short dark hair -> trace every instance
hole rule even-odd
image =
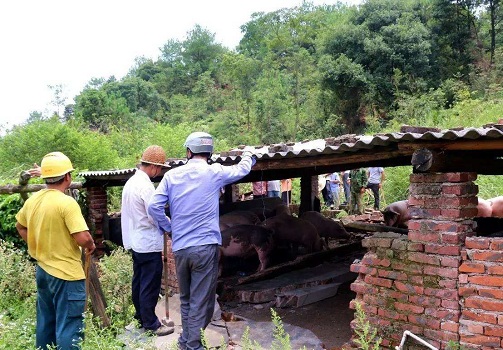
[[[211,153],[207,152],[201,153],[195,153],[191,151],[187,148],[192,154],[194,156],[200,156],[204,157],[208,159],[211,158]]]
[[[55,184],[61,184],[64,180],[66,176],[68,173],[65,174],[60,176],[55,177],[47,178],[44,179],[45,183],[48,184],[54,185]]]

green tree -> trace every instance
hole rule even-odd
[[[322,83],[325,90],[329,91],[333,99],[333,104],[327,105],[326,115],[331,114],[340,115],[343,119],[346,132],[351,133],[361,132],[365,125],[363,112],[364,110],[364,98],[366,93],[371,89],[371,85],[362,65],[354,62],[342,53],[335,61],[331,56],[327,55],[323,56],[319,62],[319,67],[322,77]]]
[[[51,101],[52,104],[56,109],[54,113],[59,117],[61,118],[61,109],[64,108],[67,98],[67,97],[64,92],[64,88],[62,84],[57,84],[55,85],[48,85],[48,88],[52,91],[53,95],[53,99]]]
[[[127,105],[127,101],[122,97],[107,94],[107,92],[103,89],[95,89],[89,88],[82,91],[76,98],[75,113],[75,117],[86,125],[91,129],[106,132],[110,129],[110,126],[123,124],[126,125],[131,118],[131,114]]]
[[[231,108],[236,116],[242,113],[246,116],[246,127],[249,132],[252,128],[251,121],[251,108],[253,100],[253,94],[252,94],[258,74],[260,71],[260,62],[252,57],[248,57],[242,54],[228,53],[223,55],[222,62],[223,73],[225,77],[225,81],[231,86],[227,86],[231,91],[232,96]]]
[[[436,81],[437,87],[441,81],[461,74],[462,79],[467,81],[474,58],[475,51],[475,46],[474,37],[476,36],[474,23],[475,19],[472,10],[473,1],[449,0],[433,0],[431,14],[428,19],[427,25],[432,34],[431,42],[432,54],[432,70],[431,79]]]

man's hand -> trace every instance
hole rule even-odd
[[[30,177],[40,177],[41,175],[41,167],[36,163],[34,163],[32,168],[26,171],[32,176]]]
[[[96,248],[96,247],[94,243],[91,244],[93,245],[88,246],[86,249],[86,255],[92,255]]]

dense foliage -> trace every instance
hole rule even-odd
[[[216,150],[225,150],[240,144],[274,143],[335,136],[347,133],[368,133],[397,131],[401,124],[443,127],[479,126],[500,120],[503,107],[503,56],[501,23],[503,12],[500,0],[365,0],[360,7],[348,7],[342,4],[317,6],[304,2],[301,6],[268,13],[255,13],[249,22],[242,25],[243,37],[235,51],[216,43],[214,34],[197,25],[188,32],[184,40],[169,40],[161,47],[158,59],[138,58],[124,78],[100,77],[91,78],[73,104],[63,106],[61,86],[53,86],[55,113],[50,117],[34,111],[26,123],[2,132],[0,138],[0,184],[16,182],[19,172],[30,167],[50,151],[59,150],[67,154],[78,171],[129,168],[134,166],[148,144],[162,144],[170,157],[184,157],[183,141],[190,132],[200,130],[212,133],[217,141]],[[15,231],[14,216],[21,206],[19,195],[0,196],[0,349],[29,349],[34,343],[35,303],[34,267],[22,249],[23,244]],[[97,320],[87,319],[87,331],[83,349],[121,347],[116,335],[131,317],[129,290],[131,267],[130,257],[120,249],[100,262],[101,279],[109,305],[109,314],[114,321],[112,327],[101,329]],[[383,204],[406,198],[411,167],[386,168]],[[477,181],[480,197],[491,198],[503,193],[503,181],[497,176],[480,176]],[[277,333],[278,348],[288,342],[287,334]],[[293,198],[298,198],[298,179],[294,179]],[[110,197],[117,202],[120,192]],[[153,344],[143,344],[144,348],[151,348]]]
[[[503,14],[500,0],[366,0],[358,7],[349,7],[341,4],[318,6],[305,2],[301,6],[268,13],[256,13],[241,27],[243,35],[238,47],[232,51],[217,43],[214,35],[197,24],[183,40],[170,39],[161,47],[158,59],[137,58],[126,76],[120,79],[99,77],[91,78],[73,104],[63,106],[61,86],[53,86],[55,113],[50,117],[34,111],[26,123],[4,131],[0,139],[0,183],[15,182],[20,171],[29,167],[50,151],[61,150],[71,158],[77,170],[101,170],[133,167],[148,144],[161,144],[170,157],[184,157],[183,141],[190,132],[198,130],[211,132],[217,140],[216,150],[225,150],[240,144],[261,144],[336,136],[346,133],[373,133],[398,130],[401,124],[442,127],[478,126],[499,120],[502,107],[503,39],[499,24]],[[409,168],[387,169],[387,180],[384,186],[384,204],[407,197]],[[21,204],[18,197],[1,196],[0,201],[0,238],[15,236],[13,216]],[[498,178],[481,176],[478,181],[481,196],[487,198],[499,195],[503,189]],[[119,191],[111,195],[113,209],[117,209]]]
[[[343,4],[315,6],[307,2],[298,7],[282,9],[271,13],[255,13],[249,22],[241,25],[243,36],[236,50],[227,49],[215,41],[215,35],[198,25],[188,32],[184,40],[169,39],[161,48],[157,59],[137,58],[128,74],[119,80],[112,76],[92,78],[72,104],[65,107],[63,115],[59,115],[61,87],[54,87],[56,113],[49,118],[35,111],[26,125],[7,131],[0,141],[1,170],[8,173],[41,158],[48,150],[63,149],[78,165],[79,169],[100,169],[130,166],[147,143],[156,142],[168,147],[170,157],[182,154],[181,142],[187,133],[196,129],[210,132],[225,145],[271,143],[376,131],[390,124],[419,122],[470,98],[489,99],[498,96],[502,74],[500,61],[502,37],[499,26],[503,13],[498,0],[366,0],[358,7],[349,7]]]

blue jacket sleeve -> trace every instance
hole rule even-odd
[[[253,165],[257,162],[249,155],[245,154],[241,160],[238,164],[231,166],[222,166],[223,170],[223,178],[222,176],[223,185],[231,184],[249,174]]]
[[[169,219],[165,214],[164,207],[168,201],[167,182],[165,176],[161,181],[156,190],[149,203],[148,208],[148,213],[156,225],[160,228],[161,232],[171,232],[171,223]]]

